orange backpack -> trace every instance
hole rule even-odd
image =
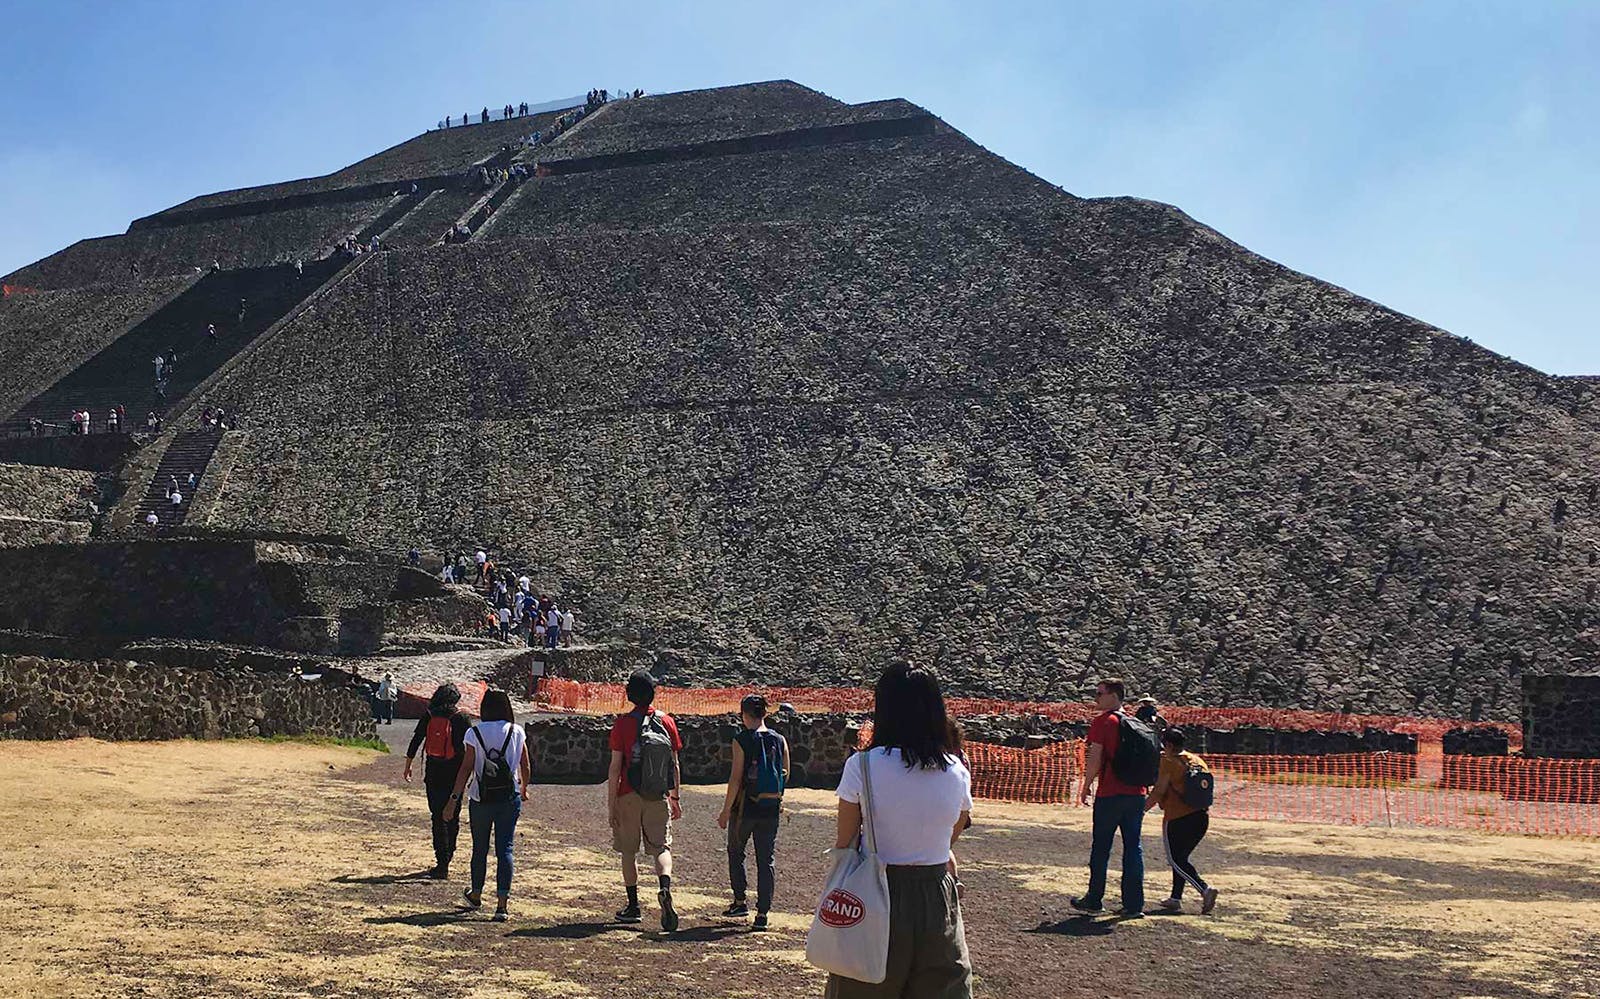
[[[452,736],[451,718],[434,716],[429,719],[426,733],[424,750],[427,757],[448,760],[453,759],[455,755]]]

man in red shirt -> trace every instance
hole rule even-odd
[[[631,675],[625,690],[634,709],[617,717],[609,735],[610,761],[607,791],[609,821],[613,836],[613,847],[622,857],[622,870],[628,904],[615,914],[618,922],[637,923],[642,919],[638,898],[637,856],[641,851],[650,856],[659,881],[658,901],[661,907],[661,926],[668,934],[677,930],[678,918],[671,899],[671,822],[682,817],[679,797],[681,737],[671,716],[651,708],[656,690],[655,680],[648,672],[640,671]],[[660,798],[642,796],[631,784],[628,771],[642,763],[637,759],[640,737],[646,727],[664,729],[671,746],[671,788]]]
[[[1119,779],[1111,766],[1120,742],[1125,686],[1122,680],[1108,677],[1097,684],[1096,703],[1101,712],[1091,723],[1088,734],[1088,749],[1079,803],[1087,804],[1092,788],[1094,795],[1089,889],[1085,895],[1069,900],[1073,908],[1090,913],[1101,913],[1113,838],[1120,829],[1123,842],[1122,869],[1122,916],[1135,919],[1143,915],[1143,856],[1140,836],[1147,788],[1128,784]]]

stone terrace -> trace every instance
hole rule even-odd
[[[780,220],[817,220],[864,215],[913,218],[933,212],[970,211],[978,207],[1035,206],[1042,210],[1059,203],[1062,192],[945,128],[937,135],[867,140],[827,146],[719,157],[550,177],[526,186],[499,211],[478,239],[559,234],[588,228],[633,229],[664,227],[706,228]]]
[[[902,116],[920,111],[907,102],[876,102],[856,108],[793,82],[784,80],[741,86],[666,94],[611,102],[581,133],[540,159],[552,161],[689,144],[813,126],[830,125]]]
[[[91,357],[184,286],[188,278],[180,276],[15,295],[0,302],[0,415],[11,413],[38,392]]]
[[[524,139],[536,130],[546,131],[563,112],[547,112],[541,114],[458,127],[431,130],[347,167],[321,177],[237,189],[193,198],[159,214],[230,205],[333,190],[379,182],[396,182],[460,172],[497,152],[503,145]]]
[[[127,284],[149,277],[189,273],[217,262],[225,268],[254,267],[301,258],[311,260],[378,217],[391,202],[388,198],[290,209],[284,211],[175,226],[140,229],[121,235],[84,240],[12,274],[14,281],[36,288],[59,288],[101,283]]]
[[[83,519],[84,507],[80,492],[94,484],[94,476],[91,472],[68,469],[0,463],[0,518],[21,518],[51,520]]]
[[[1405,317],[1244,252],[1172,209],[1144,201],[1066,201],[1048,214],[933,215],[913,220],[729,227],[706,233],[661,230],[437,247],[389,254],[345,283],[213,390],[206,401],[286,424],[520,418],[534,411],[777,401],[807,402],[899,396],[992,395],[996,393],[1491,377],[1538,381],[1540,376]]]

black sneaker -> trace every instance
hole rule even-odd
[[[747,902],[743,901],[735,901],[723,913],[723,917],[737,917],[741,918],[749,915],[749,908]]]
[[[755,917],[752,923],[752,931],[765,931],[768,927],[768,914],[764,912],[758,912]]]
[[[447,867],[437,866],[429,870],[427,877],[434,880],[444,880],[448,878],[448,871]]]
[[[671,933],[675,932],[679,925],[679,918],[673,907],[672,895],[670,889],[664,889],[658,892],[658,900],[661,911],[661,927],[664,932]]]
[[[1125,906],[1118,910],[1118,914],[1124,919],[1142,919],[1145,915],[1142,905],[1136,908]]]
[[[467,887],[463,894],[465,907],[474,910],[480,908],[482,903],[480,895],[475,895],[471,889]]]
[[[1085,898],[1079,897],[1072,897],[1069,901],[1070,906],[1074,909],[1081,912],[1093,914],[1101,913],[1105,911],[1103,905],[1097,902],[1093,903],[1088,902]]]
[[[629,904],[622,909],[615,913],[615,921],[619,923],[630,924],[636,924],[642,922],[642,917],[641,910],[637,904]]]

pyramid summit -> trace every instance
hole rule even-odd
[[[329,539],[370,551],[450,553],[482,547],[583,607],[586,636],[684,683],[858,684],[895,658],[935,664],[953,691],[1022,698],[1078,698],[1097,675],[1116,673],[1173,702],[1512,718],[1523,672],[1582,669],[1596,655],[1597,419],[1592,381],[1552,377],[1253,253],[1170,206],[1131,197],[1080,199],[1007,162],[908,100],[845,103],[791,81],[777,81],[587,104],[433,130],[328,175],[200,196],[14,271],[0,313],[0,402],[11,436],[0,449],[12,546],[106,545],[176,531],[196,537]],[[62,518],[51,489],[82,489],[82,475],[39,473],[40,466],[95,473],[114,485],[90,522]],[[163,491],[193,471],[196,487],[177,505]],[[104,435],[106,413],[120,405],[126,435]],[[86,409],[93,434],[60,434]],[[0,628],[39,630],[14,609]]]

